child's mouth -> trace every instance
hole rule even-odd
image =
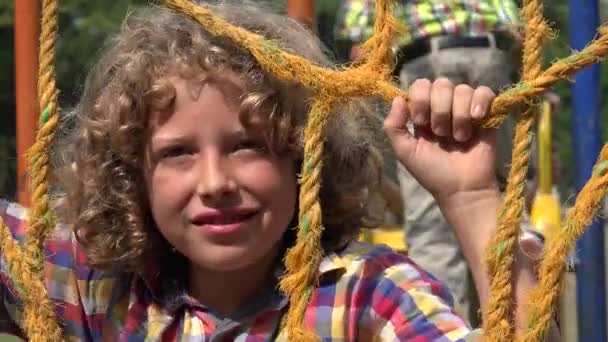
[[[252,218],[257,214],[257,210],[245,208],[234,208],[236,209],[220,210],[214,210],[205,212],[195,216],[191,223],[208,233],[225,235],[235,233],[243,229],[248,222]]]
[[[235,215],[231,215],[229,216],[223,216],[206,220],[205,220],[200,224],[219,225],[225,225],[237,223],[244,221],[245,221],[251,217],[253,215],[241,215],[233,216]]]

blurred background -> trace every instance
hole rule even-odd
[[[137,6],[145,5],[149,0],[125,0],[103,1],[79,0],[61,0],[59,8],[60,13],[58,51],[56,68],[61,108],[69,108],[74,105],[79,97],[87,71],[100,53],[106,40],[117,32],[126,13]],[[15,4],[22,0],[0,0],[0,198],[16,201],[18,196],[16,137],[15,42]],[[562,103],[553,117],[552,139],[553,149],[559,163],[559,176],[554,179],[564,207],[573,205],[576,191],[573,138],[572,103],[572,90],[570,82],[560,82],[553,90]],[[576,19],[569,18],[571,4],[586,3],[596,0],[545,0],[545,14],[558,36],[546,46],[545,64],[570,54],[570,38],[569,25],[577,25]],[[333,36],[337,13],[342,0],[314,0],[314,21],[313,28],[338,63],[347,63],[350,46],[335,42]],[[580,275],[590,276],[579,288],[579,299],[585,291],[589,292],[589,284],[597,283],[596,275],[607,265],[602,262],[604,246],[602,242],[598,248],[584,248],[580,244],[578,250],[597,251],[602,254],[589,254],[583,259],[596,268],[587,270],[579,259],[575,260]],[[576,325],[576,307],[574,276],[572,270],[566,279],[565,298],[561,305],[572,314],[563,320],[572,323],[563,326]],[[603,307],[606,290],[588,297],[587,305],[579,308],[579,324],[596,314],[585,310],[594,303]],[[605,95],[600,97],[601,130],[604,137],[608,136],[608,104]],[[608,94],[608,64],[600,65],[600,85],[599,94]],[[287,0],[259,0],[279,12],[287,13]],[[597,0],[599,4],[599,15],[601,23],[608,20],[608,0]],[[597,227],[599,232],[589,239],[597,241],[606,236],[601,227]],[[390,235],[388,239],[403,241],[403,232],[400,228],[395,235]],[[563,340],[570,341],[578,340],[575,333]],[[34,104],[37,95],[33,93],[28,95]],[[600,283],[604,284],[603,274]]]
[[[57,60],[57,75],[61,106],[65,108],[72,106],[78,98],[87,69],[98,54],[105,40],[118,30],[121,21],[129,9],[149,2],[145,0],[99,1],[79,0],[62,0],[60,7],[60,35]],[[3,111],[0,120],[0,197],[14,199],[16,195],[15,90],[14,51],[14,0],[0,0],[0,107]],[[554,90],[561,98],[561,108],[555,117],[553,125],[555,151],[559,154],[562,170],[561,178],[557,179],[561,194],[573,193],[572,147],[572,130],[570,110],[570,85],[566,82],[561,82]],[[550,45],[546,52],[546,63],[569,53],[568,30],[568,0],[553,0],[545,2],[546,15],[559,35]],[[338,61],[344,62],[348,47],[338,46],[334,43],[332,36],[336,14],[340,0],[316,0],[314,4],[316,32],[334,54]],[[280,11],[286,11],[286,0],[260,0]],[[602,94],[608,90],[608,70],[605,64],[602,68]],[[600,0],[601,18],[602,22],[608,17],[608,0]],[[602,98],[602,116],[606,115],[607,108],[606,97]],[[608,120],[602,119],[604,135],[608,129]]]

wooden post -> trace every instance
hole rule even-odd
[[[288,0],[287,5],[287,10],[288,16],[298,21],[304,25],[313,32],[314,28],[314,0]]]
[[[16,83],[16,110],[17,116],[16,120],[17,156],[17,180],[18,202],[25,206],[29,206],[30,195],[27,174],[26,152],[34,144],[37,127],[38,113],[37,88],[38,60],[38,44],[40,28],[40,5],[39,0],[14,0],[15,27],[14,31]]]

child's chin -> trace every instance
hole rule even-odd
[[[195,265],[201,268],[218,272],[227,272],[241,270],[245,270],[250,267],[259,263],[260,259],[263,259],[265,253],[261,253],[257,250],[241,246],[211,246],[206,248],[205,247],[204,255],[201,255],[202,249],[200,251],[197,255],[192,257],[191,260]]]

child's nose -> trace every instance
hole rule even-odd
[[[197,191],[198,195],[203,198],[212,199],[219,199],[235,191],[236,187],[236,183],[231,176],[225,165],[218,158],[213,158],[207,160],[201,167]]]

